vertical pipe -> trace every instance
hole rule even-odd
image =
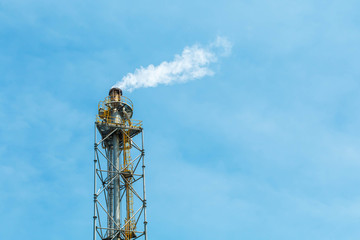
[[[125,240],[127,240],[131,239],[132,233],[131,235],[132,227],[131,221],[132,199],[130,188],[131,177],[132,171],[131,166],[129,166],[130,162],[131,162],[130,155],[129,137],[128,135],[129,133],[124,130],[122,131],[123,147],[123,160],[124,170],[122,171],[126,172],[125,181],[126,206],[126,213],[125,222],[127,222],[125,226]]]
[[[116,132],[113,137],[113,162],[115,170],[116,171],[115,176],[114,183],[114,191],[113,189],[114,195],[114,205],[113,203],[114,209],[113,213],[114,215],[114,219],[116,223],[116,224],[120,226],[120,174],[119,172],[120,170],[120,160],[119,156],[120,154],[119,149],[120,151],[119,140],[119,134]],[[117,168],[119,171],[116,170]]]
[[[125,240],[130,240],[131,236],[130,230],[131,231],[130,225],[131,227],[130,214],[130,198],[129,185],[128,181],[130,181],[129,178],[126,178],[125,188],[126,194],[126,217],[125,222],[130,221],[126,224],[125,229]]]
[[[143,198],[144,216],[144,224],[145,240],[147,240],[147,228],[146,211],[146,197],[145,180],[145,162],[144,155],[145,157],[144,146],[144,137],[143,128],[141,132],[142,138],[142,165],[143,183]]]
[[[108,206],[108,212],[110,216],[108,216],[108,234],[107,236],[109,237],[113,235],[113,231],[114,225],[113,220],[111,219],[113,216],[113,195],[114,183],[112,182],[108,187],[108,203],[107,208]],[[109,148],[107,152],[108,153],[107,156],[109,160],[108,163],[108,180],[110,181],[112,180],[114,175],[113,171],[113,158],[111,146],[109,146]]]
[[[113,164],[115,173],[114,186],[114,191],[113,189],[114,197],[114,202],[113,207],[114,205],[113,217],[117,225],[120,226],[121,222],[120,215],[120,175],[121,168],[120,163],[120,136],[119,132],[115,131],[113,135]],[[115,108],[114,107],[112,116],[115,122],[116,123],[120,123],[121,119],[120,113],[119,112],[117,108]],[[114,227],[116,226],[114,223]]]
[[[93,224],[93,240],[96,240],[96,217],[97,219],[96,212],[96,204],[97,199],[96,190],[96,165],[97,161],[96,154],[97,150],[96,133],[96,124],[95,122],[94,129],[94,207]]]

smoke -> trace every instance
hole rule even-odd
[[[217,37],[217,39],[206,47],[201,47],[200,45],[186,46],[180,55],[175,55],[174,60],[169,62],[165,61],[158,65],[159,66],[150,65],[145,68],[143,67],[136,69],[134,73],[129,73],[123,77],[121,81],[115,84],[114,86],[131,92],[135,89],[140,88],[155,87],[160,84],[183,83],[192,80],[199,79],[205,76],[210,76],[215,73],[208,67],[212,63],[217,62],[218,57],[228,56],[231,52],[232,44],[225,38],[221,37]]]

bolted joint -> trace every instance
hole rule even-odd
[[[93,216],[93,219],[97,219],[97,216]]]

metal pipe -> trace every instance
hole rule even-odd
[[[95,124],[94,131],[95,129],[94,134],[94,207],[93,224],[93,240],[96,240],[96,199],[97,197],[96,192],[96,160],[97,162],[96,153],[97,149],[96,140],[96,126]]]
[[[120,134],[116,131],[113,135],[113,140],[112,144],[113,148],[113,165],[116,170],[117,168],[117,173],[115,173],[114,189],[113,206],[113,214],[115,221],[118,226],[121,226],[120,209],[120,168],[121,170],[120,161]],[[120,123],[121,121],[121,117],[119,112],[117,108],[114,108],[112,112],[112,117],[114,117],[116,123]],[[115,169],[110,169],[113,170]]]
[[[144,216],[144,224],[145,240],[147,240],[147,228],[146,211],[146,198],[145,181],[145,162],[144,155],[145,157],[144,146],[144,137],[143,128],[141,132],[142,144],[142,153],[143,155],[142,159],[143,167],[142,165],[143,181],[143,198]]]
[[[108,211],[110,216],[113,216],[113,208],[114,182],[114,174],[112,170],[113,170],[113,163],[109,161],[108,162],[108,171],[109,169],[110,173],[108,173],[108,180],[110,184],[109,183],[108,194]],[[113,228],[113,224],[111,219],[108,215],[108,228]],[[109,153],[108,159],[112,159],[112,151],[108,151]],[[112,236],[113,232],[111,229],[109,232],[108,230],[108,237]]]

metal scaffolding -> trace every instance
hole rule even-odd
[[[133,105],[131,101],[122,95],[122,91],[117,88],[111,88],[109,95],[105,100],[100,102],[98,107],[99,113],[97,116],[95,124],[94,157],[94,201],[93,240],[98,236],[103,240],[127,240],[136,239],[142,237],[147,240],[146,202],[145,179],[144,138],[143,130],[141,121],[131,119],[133,112]],[[97,140],[97,135],[101,135],[101,140]]]

